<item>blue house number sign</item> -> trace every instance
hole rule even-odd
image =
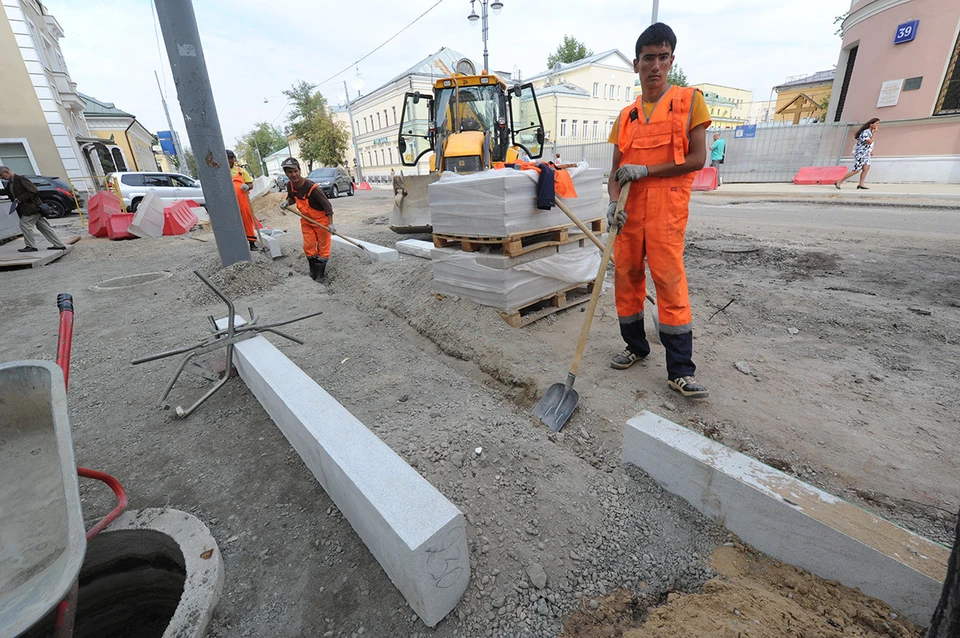
[[[895,45],[913,41],[915,38],[919,23],[919,20],[915,20],[898,25],[894,41]]]

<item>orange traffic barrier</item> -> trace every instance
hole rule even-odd
[[[847,172],[847,168],[843,166],[823,166],[819,167],[805,167],[801,168],[792,180],[794,184],[801,185],[826,184],[833,184],[843,177]]]
[[[719,176],[716,167],[707,167],[697,172],[693,183],[691,187],[692,191],[704,191],[717,190],[719,183]]]

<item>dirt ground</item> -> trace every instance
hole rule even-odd
[[[874,228],[842,228],[795,223],[784,205],[742,205],[743,217],[732,219],[710,213],[730,206],[695,202],[688,235],[687,264],[696,328],[695,358],[712,399],[693,404],[666,388],[662,350],[626,372],[608,368],[609,357],[621,348],[612,292],[604,292],[578,378],[581,405],[561,434],[552,434],[527,414],[549,384],[564,380],[583,316],[578,310],[564,311],[519,330],[509,327],[489,308],[430,294],[431,263],[407,256],[397,263],[371,265],[335,248],[325,287],[308,280],[295,218],[274,212],[278,195],[269,195],[254,206],[266,225],[294,230],[281,239],[285,257],[220,269],[212,233],[122,242],[86,238],[66,257],[41,269],[0,271],[1,361],[55,357],[57,292],[71,292],[77,307],[69,405],[78,463],[115,474],[128,489],[132,508],[168,505],[191,512],[209,525],[223,552],[228,577],[210,634],[215,636],[298,635],[556,636],[570,613],[615,591],[657,602],[672,593],[720,595],[716,572],[734,578],[709,561],[727,533],[618,459],[623,422],[646,407],[941,542],[949,542],[960,491],[956,413],[960,405],[960,279],[955,237]],[[250,306],[267,321],[321,309],[324,314],[289,327],[306,345],[271,340],[468,515],[472,581],[458,609],[432,631],[420,623],[241,380],[234,380],[185,421],[155,405],[174,367],[172,359],[131,367],[131,359],[187,343],[207,331],[208,315],[224,316],[225,308],[192,273],[195,268],[214,278],[243,309]],[[387,246],[399,238],[386,227],[391,193],[376,190],[333,201],[339,231]],[[171,273],[154,282],[117,291],[91,289],[108,278],[156,271]],[[92,521],[112,506],[100,485],[81,484],[85,518]],[[208,383],[185,374],[171,395],[171,405],[187,405]]]

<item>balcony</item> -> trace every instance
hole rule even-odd
[[[86,108],[86,104],[79,96],[76,83],[71,81],[68,74],[58,71],[47,71],[53,80],[53,84],[60,97],[63,104],[66,108],[82,112]]]

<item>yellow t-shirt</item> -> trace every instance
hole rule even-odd
[[[700,125],[704,125],[708,128],[712,121],[703,95],[700,91],[696,91],[693,98],[692,107],[692,112],[689,131]],[[619,115],[618,115],[607,142],[616,144],[619,132]],[[652,115],[657,103],[642,102],[642,106],[645,117],[648,118]]]
[[[244,183],[252,183],[253,179],[249,172],[245,169],[239,165],[235,165],[231,170],[232,176],[241,175]]]

